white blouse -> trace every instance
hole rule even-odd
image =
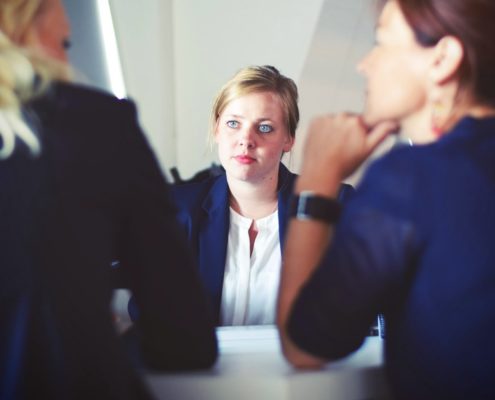
[[[251,256],[250,249],[249,229],[253,221],[240,215],[230,208],[230,224],[221,305],[221,313],[220,317],[222,325],[247,325],[274,324],[277,294],[279,285],[281,264],[281,254],[279,236],[278,211],[256,221],[258,231]]]

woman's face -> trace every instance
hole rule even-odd
[[[374,47],[358,66],[359,71],[363,73],[367,80],[366,101],[364,116],[365,121],[368,125],[373,126],[382,121],[391,120],[398,122],[404,129],[404,125],[417,126],[419,121],[430,117],[427,98],[428,68],[432,60],[433,54],[431,49],[420,46],[415,39],[413,31],[407,23],[396,1],[390,0],[386,4],[380,16],[376,31],[376,43]]]
[[[261,183],[265,180],[277,179],[280,159],[282,154],[292,148],[294,140],[290,135],[286,126],[282,104],[279,96],[271,92],[259,92],[245,95],[230,102],[225,108],[218,119],[215,134],[215,140],[218,145],[218,152],[220,161],[230,179],[235,179],[253,183]]]
[[[48,55],[63,62],[67,62],[66,45],[70,35],[70,27],[65,10],[60,0],[43,0],[41,6],[40,10],[34,21],[35,45]]]

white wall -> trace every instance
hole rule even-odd
[[[210,108],[216,92],[238,69],[251,64],[271,64],[296,81],[300,92],[301,124],[297,134],[296,147],[289,165],[295,171],[299,170],[302,144],[306,127],[311,116],[317,113],[347,110],[360,111],[363,103],[363,81],[355,71],[355,64],[373,42],[374,13],[371,0],[249,0],[111,0],[128,94],[138,102],[142,122],[164,167],[178,166],[182,178],[187,178],[216,159],[216,154],[209,151],[206,141]]]
[[[110,0],[124,77],[128,95],[137,102],[141,123],[151,143],[164,170],[176,164],[175,104],[172,5],[173,0]]]
[[[74,67],[74,71],[78,82],[86,83],[104,90],[110,90],[111,85],[108,77],[104,50],[99,23],[97,2],[98,0],[62,0],[70,20],[71,28],[71,46],[68,52],[70,62]]]
[[[305,140],[307,128],[312,117],[317,114],[348,112],[361,112],[364,105],[365,79],[357,72],[357,65],[372,47],[374,39],[374,29],[377,13],[376,2],[364,0],[325,0],[306,59],[305,65],[298,82],[300,97],[299,105],[301,116],[296,143],[294,148],[290,166],[292,170],[299,171],[301,166],[303,146]],[[367,164],[346,180],[351,183],[356,184]],[[372,158],[386,151],[392,143],[392,139],[387,141],[378,149]]]
[[[239,69],[247,65],[260,64],[273,64],[283,73],[297,81],[304,65],[306,53],[311,41],[323,0],[215,0],[210,1],[188,0],[176,0],[174,4],[175,33],[174,37],[175,51],[176,86],[177,158],[181,174],[187,176],[209,164],[216,156],[209,151],[206,143],[209,115],[214,96],[223,84]]]

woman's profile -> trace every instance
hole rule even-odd
[[[327,208],[333,208],[340,181],[357,167],[385,137],[398,129],[418,145],[397,148],[372,164],[352,198],[330,222],[315,218],[302,220],[294,213],[288,228],[277,319],[285,355],[296,366],[313,367],[348,354],[358,348],[366,335],[367,327],[378,310],[382,310],[387,321],[385,363],[394,396],[401,399],[495,399],[495,386],[492,376],[495,354],[492,333],[495,328],[495,251],[490,239],[495,235],[495,83],[493,72],[495,68],[495,2],[482,0],[390,0],[385,3],[376,27],[376,44],[357,66],[366,79],[366,105],[362,115],[339,114],[317,117],[310,126],[302,172],[294,191],[300,199],[310,190]]]

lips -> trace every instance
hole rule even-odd
[[[251,157],[247,155],[239,155],[234,157],[234,159],[239,163],[244,165],[253,163],[256,161],[255,158]]]

